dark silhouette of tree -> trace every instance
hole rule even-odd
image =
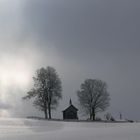
[[[84,110],[85,111],[90,115],[90,119],[93,120],[95,120],[95,117],[96,113],[101,111],[105,111],[106,109],[109,105],[110,98],[109,97],[109,93],[107,91],[107,84],[104,82],[100,80],[94,79],[88,79],[84,81],[85,82],[81,84],[81,89],[78,91],[77,92],[78,99],[80,103],[80,104]]]
[[[46,120],[47,118],[51,119],[51,109],[55,109],[58,103],[58,100],[62,98],[62,90],[61,81],[56,71],[53,67],[49,67],[49,66],[46,68],[42,68],[37,70],[36,75],[37,76],[33,77],[34,82],[34,86],[28,93],[27,91],[27,96],[23,97],[23,99],[28,99],[35,98],[33,105],[40,110],[44,112]]]

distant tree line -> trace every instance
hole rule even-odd
[[[45,117],[46,119],[50,119],[52,118],[51,114],[51,110],[56,108],[59,102],[59,101],[62,97],[62,87],[61,80],[55,69],[52,67],[48,66],[47,68],[41,68],[37,70],[35,76],[33,77],[34,83],[34,84],[33,88],[29,91],[25,97],[23,97],[24,100],[34,98],[34,100],[33,105],[38,109],[44,112]],[[96,113],[98,112],[105,111],[109,105],[110,97],[109,99],[109,94],[107,90],[107,84],[104,82],[100,80],[96,79],[86,79],[81,85],[80,90],[77,91],[77,95],[79,103],[85,113],[89,114],[90,120],[95,120]]]

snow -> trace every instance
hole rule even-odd
[[[30,119],[16,119],[10,118],[12,119],[0,119],[0,140],[140,140],[140,123],[112,123],[82,122],[73,122],[53,121],[38,120]]]

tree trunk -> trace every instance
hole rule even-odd
[[[49,103],[48,108],[48,114],[49,112],[48,116],[49,114],[49,119],[51,119],[51,105]]]
[[[92,110],[92,120],[95,121],[95,111],[93,107]]]
[[[90,120],[92,120],[92,113],[90,111]]]
[[[44,110],[45,118],[46,119],[48,119],[48,116],[47,109]]]
[[[93,116],[92,120],[95,121],[95,113],[93,113],[93,115],[91,116]]]

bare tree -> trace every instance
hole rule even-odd
[[[106,113],[105,115],[105,119],[108,121],[110,121],[112,116],[110,113]]]
[[[61,81],[56,71],[53,67],[49,67],[49,66],[46,68],[42,68],[37,70],[36,75],[37,76],[33,77],[34,82],[34,86],[28,93],[27,91],[27,96],[23,97],[23,99],[31,99],[33,96],[35,99],[33,105],[40,110],[44,112],[46,120],[47,118],[51,119],[51,109],[55,109],[58,103],[58,100],[62,98],[62,90]]]
[[[90,115],[90,119],[93,120],[95,120],[95,116],[97,112],[103,111],[109,106],[109,102],[110,98],[109,97],[109,93],[107,91],[107,84],[104,82],[100,80],[94,79],[88,79],[84,81],[85,82],[81,84],[81,89],[78,91],[77,92],[78,99],[80,103],[80,104],[84,110],[85,111]]]

